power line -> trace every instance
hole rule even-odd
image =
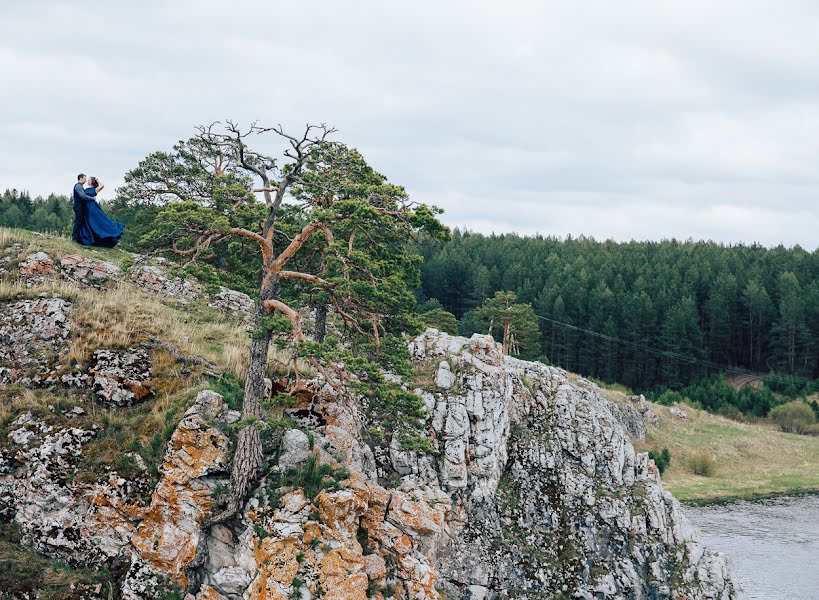
[[[697,364],[718,370],[733,372],[742,375],[751,375],[756,377],[773,376],[781,380],[811,388],[816,390],[818,384],[806,378],[790,375],[779,375],[772,373],[765,373],[695,357],[666,350],[662,350],[631,341],[601,333],[587,328],[575,325],[534,313],[537,318],[566,328],[582,332],[609,341],[628,346],[632,348],[664,357],[671,358],[693,364]],[[470,310],[476,308],[465,305],[457,305],[458,309]],[[450,309],[456,309],[456,304],[443,305]]]
[[[670,351],[657,349],[634,342],[611,336],[585,328],[563,322],[541,315],[535,314],[536,318],[579,331],[614,342],[627,345],[633,348],[670,358],[681,360],[694,364],[698,364],[721,370],[732,371],[738,374],[758,376],[774,375],[755,371],[741,367],[733,366]],[[804,379],[787,375],[775,375],[780,378],[787,378],[792,381],[796,382],[805,383]],[[814,383],[807,381],[812,385]]]

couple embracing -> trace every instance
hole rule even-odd
[[[96,200],[96,196],[104,187],[96,177],[90,177],[87,181],[85,174],[79,174],[73,192],[74,223],[72,230],[72,239],[80,244],[88,246],[113,247],[119,242],[124,230],[124,224],[114,222],[106,215]],[[85,188],[86,180],[89,185]]]

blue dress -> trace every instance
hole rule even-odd
[[[124,231],[124,224],[111,221],[96,201],[92,200],[85,203],[85,219],[79,225],[77,239],[83,245],[113,248],[119,241]],[[92,187],[84,190],[87,195],[94,197],[97,193],[96,189]]]

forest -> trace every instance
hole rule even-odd
[[[423,237],[413,243],[424,259],[416,293],[418,313],[451,313],[450,328],[467,335],[486,331],[485,301],[498,292],[514,292],[517,303],[531,306],[528,331],[521,334],[531,340],[522,353],[525,358],[539,359],[605,382],[617,382],[639,391],[682,389],[712,375],[776,374],[809,379],[819,378],[819,250],[751,245],[724,245],[706,241],[634,241],[623,243],[585,238],[479,234],[455,229],[448,241]],[[0,199],[0,222],[7,226],[62,233],[69,232],[72,215],[70,200],[63,196],[35,197],[8,189]],[[116,198],[105,207],[113,217],[126,223],[129,233],[124,243],[137,251],[154,226],[156,207]],[[257,274],[248,265],[249,247],[238,242],[219,258],[232,287],[252,291]]]
[[[485,235],[455,230],[449,242],[423,242],[421,301],[433,299],[459,319],[462,334],[476,329],[473,314],[480,304],[499,290],[516,292],[518,302],[530,304],[539,322],[540,352],[551,362],[569,370],[641,390],[665,386],[676,389],[718,372],[741,373],[747,371],[817,378],[819,342],[819,253],[792,248],[670,240],[620,243],[590,239],[508,235]]]

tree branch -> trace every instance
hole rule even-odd
[[[290,321],[293,328],[293,336],[295,341],[298,342],[303,341],[304,337],[299,316],[297,312],[285,303],[275,299],[264,300],[263,307],[267,312],[272,312],[277,310],[287,316]]]
[[[279,255],[273,263],[271,269],[272,273],[279,273],[284,266],[310,238],[317,230],[322,231],[327,238],[328,244],[332,244],[334,240],[332,232],[324,225],[320,222],[313,222],[303,227],[299,234],[296,235],[291,242]]]
[[[331,283],[317,276],[312,274],[294,271],[280,271],[278,274],[279,278],[287,280],[299,280],[328,287],[331,287]]]

